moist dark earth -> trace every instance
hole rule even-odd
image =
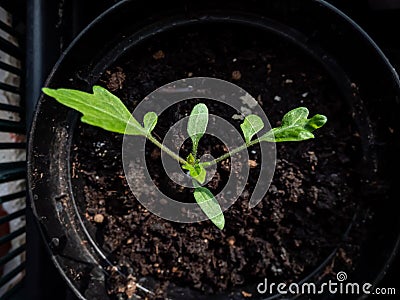
[[[107,288],[112,298],[125,300],[138,291],[134,284],[139,282],[156,293],[147,297],[164,299],[174,286],[187,287],[206,295],[236,292],[244,298],[258,297],[253,285],[267,278],[272,282],[291,282],[303,279],[318,267],[336,249],[336,253],[315,277],[320,279],[335,275],[339,271],[352,271],[364,234],[361,224],[363,217],[352,219],[356,211],[363,216],[360,198],[361,137],[366,134],[354,125],[352,110],[336,85],[321,66],[296,47],[276,37],[262,35],[249,31],[243,32],[221,28],[213,31],[189,30],[171,34],[131,51],[103,74],[99,84],[110,89],[132,110],[146,95],[164,84],[186,77],[209,76],[231,81],[248,91],[260,103],[274,128],[288,110],[301,106],[307,107],[312,115],[318,113],[328,116],[328,123],[315,133],[316,139],[295,143],[278,144],[276,169],[271,186],[261,203],[253,209],[249,209],[248,202],[258,178],[260,159],[258,146],[249,149],[251,170],[249,180],[241,197],[225,214],[226,224],[224,230],[219,230],[209,221],[191,224],[182,224],[166,221],[147,211],[134,197],[127,184],[121,161],[122,136],[83,124],[77,127],[74,138],[72,176],[82,189],[75,188],[76,199],[82,199],[81,210],[95,239],[109,259],[125,276],[120,275],[111,267]],[[159,150],[148,143],[146,147],[147,159],[155,184],[168,195],[187,202],[194,202],[190,189],[173,185],[163,174]],[[200,98],[172,107],[160,116],[154,133],[161,138],[172,124],[188,114]],[[216,175],[208,186],[215,194],[223,187],[229,173],[230,163],[229,159],[219,165]],[[224,153],[224,146],[216,139],[204,137],[199,150],[216,156]],[[210,111],[229,121],[238,129],[241,121],[232,119],[234,113],[220,104],[207,101]],[[352,221],[353,226],[346,237],[344,235]],[[188,153],[186,144],[181,154]]]

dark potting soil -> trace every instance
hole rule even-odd
[[[361,137],[367,133],[356,127],[352,109],[325,70],[295,47],[273,36],[263,38],[254,31],[214,30],[180,32],[147,44],[131,52],[103,74],[99,84],[107,87],[122,99],[130,109],[156,88],[172,81],[191,76],[210,76],[233,82],[248,91],[262,106],[273,126],[277,126],[284,113],[300,105],[309,108],[311,114],[320,113],[328,116],[328,124],[316,132],[316,139],[297,143],[277,144],[277,163],[274,178],[267,194],[257,207],[249,209],[248,202],[259,172],[259,147],[249,149],[251,171],[249,181],[240,199],[225,213],[226,223],[224,230],[219,230],[209,221],[191,224],[183,224],[166,221],[147,211],[134,197],[127,184],[121,161],[122,135],[114,134],[82,123],[76,128],[73,156],[72,177],[83,189],[75,188],[76,199],[82,199],[81,209],[86,218],[90,231],[109,259],[126,276],[121,276],[112,267],[107,288],[111,296],[126,298],[136,292],[134,283],[139,282],[155,291],[157,297],[163,299],[172,286],[188,287],[206,294],[228,293],[236,289],[244,297],[257,296],[251,286],[267,278],[271,282],[291,282],[303,279],[314,270],[337,248],[336,254],[317,275],[318,279],[325,279],[339,271],[352,271],[363,235],[362,218],[353,218],[362,200],[359,192],[362,176],[359,171],[362,160]],[[194,201],[190,189],[175,186],[163,173],[159,150],[148,143],[145,149],[154,183],[167,194],[182,201]],[[186,115],[199,100],[192,100],[172,107],[162,114],[154,131],[161,139],[170,126]],[[217,173],[208,187],[217,193],[225,183],[230,168],[228,159],[218,167]],[[214,102],[206,102],[211,112],[227,120],[239,129],[240,121],[232,119],[233,112]],[[206,136],[202,141],[200,151],[208,152],[216,156],[224,152],[224,147],[215,139]],[[344,234],[352,222],[353,226],[345,239]]]

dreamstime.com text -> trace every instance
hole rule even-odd
[[[257,285],[257,291],[261,294],[271,294],[291,295],[306,294],[310,295],[323,294],[350,295],[396,295],[396,288],[373,287],[373,285],[369,283],[359,283],[345,282],[347,279],[347,274],[344,272],[338,272],[336,278],[338,282],[330,280],[322,283],[312,283],[308,282],[302,283],[275,283],[273,282],[269,283],[267,279]]]

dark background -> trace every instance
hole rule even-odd
[[[1,5],[9,10],[20,14],[20,18],[26,20],[27,74],[26,82],[27,108],[27,119],[29,124],[40,87],[54,64],[62,52],[76,35],[91,21],[103,11],[117,2],[117,0],[11,0],[2,2]],[[346,13],[362,27],[376,42],[387,56],[396,69],[400,70],[400,0],[331,0],[330,2]],[[68,289],[50,260],[43,245],[32,216],[28,214],[27,218],[28,226],[27,241],[28,245],[26,277],[23,290],[13,296],[13,299],[43,300],[52,299],[76,299]],[[396,259],[380,287],[395,287],[399,294],[400,259]],[[390,299],[400,299],[396,296],[381,296]],[[380,299],[376,295],[373,299]],[[155,5],[149,1],[149,5]]]

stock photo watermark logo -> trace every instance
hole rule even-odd
[[[390,288],[378,288],[367,282],[359,283],[351,282],[347,281],[348,277],[346,272],[341,271],[336,274],[336,281],[330,280],[326,282],[320,283],[307,282],[301,283],[289,283],[291,284],[283,283],[269,282],[266,277],[263,282],[260,282],[257,286],[257,293],[264,295],[266,294],[271,295],[275,294],[288,295],[319,295],[323,294],[340,295],[386,295],[391,296],[396,295],[396,288],[388,287]]]
[[[232,120],[227,120],[216,115],[209,113],[209,121],[205,133],[218,139],[229,151],[243,145],[244,140],[240,132],[233,126],[231,121],[237,119],[243,120],[244,116],[251,114],[255,114],[261,118],[264,124],[263,132],[270,130],[271,126],[263,110],[256,100],[247,92],[235,84],[220,79],[205,77],[198,77],[179,80],[165,85],[152,92],[140,102],[132,113],[133,118],[141,120],[147,112],[152,111],[159,116],[170,107],[191,99],[206,99],[214,102],[221,107],[228,107],[238,113],[232,115]],[[123,141],[123,166],[130,189],[141,204],[152,213],[166,220],[183,223],[192,223],[206,220],[212,217],[205,215],[197,203],[182,203],[166,195],[156,186],[151,177],[146,161],[145,144],[147,139],[125,134]],[[249,175],[249,155],[247,151],[241,151],[241,155],[232,155],[230,159],[231,170],[226,185],[218,194],[214,195],[221,207],[222,212],[226,211],[240,196],[245,188]],[[262,200],[268,189],[275,171],[276,155],[275,143],[260,143],[258,156],[260,160],[260,173],[249,203],[250,208],[254,207]],[[179,162],[162,151],[161,156],[163,167],[170,180],[180,187],[195,188],[193,181],[182,168]],[[182,145],[189,137],[186,129],[189,117],[184,117],[171,126],[163,139],[162,144],[178,154]],[[213,177],[216,171],[216,167],[207,169],[206,181],[201,185],[205,186]],[[200,161],[210,161],[214,159],[209,153],[200,157]],[[163,199],[162,203],[158,199]]]

